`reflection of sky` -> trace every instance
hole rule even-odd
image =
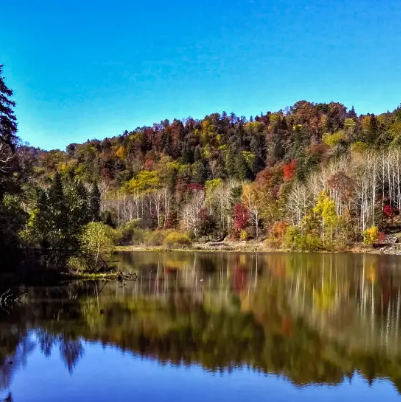
[[[157,401],[186,402],[227,401],[231,402],[240,401],[347,401],[365,400],[363,402],[380,400],[394,401],[399,399],[397,391],[389,381],[375,381],[371,387],[359,376],[355,375],[351,383],[347,380],[338,386],[308,386],[301,388],[295,387],[284,379],[273,375],[264,375],[245,369],[237,369],[230,373],[218,374],[207,372],[196,366],[178,368],[160,364],[155,360],[142,359],[129,353],[124,353],[117,348],[103,347],[97,343],[84,343],[85,353],[70,374],[55,347],[50,357],[44,356],[37,347],[27,358],[27,364],[17,369],[12,380],[10,388],[14,402],[72,402],[86,401],[103,402]],[[0,400],[8,395],[8,390],[3,390],[0,394]]]

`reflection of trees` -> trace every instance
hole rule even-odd
[[[180,253],[174,262],[174,252],[167,255],[147,253],[146,258],[136,260],[135,270],[140,273],[138,281],[125,284],[109,283],[104,287],[92,284],[70,286],[68,290],[62,289],[49,291],[44,295],[42,290],[31,290],[31,298],[41,301],[20,309],[18,320],[26,325],[17,333],[26,334],[28,328],[34,328],[37,342],[42,352],[49,355],[57,345],[68,370],[72,371],[83,354],[81,338],[114,345],[140,355],[175,364],[197,363],[210,370],[230,370],[235,367],[245,365],[267,373],[283,374],[296,384],[323,383],[335,384],[352,375],[356,369],[369,380],[380,377],[390,377],[397,386],[401,383],[401,356],[399,348],[399,323],[401,278],[397,271],[392,269],[393,260],[388,260],[387,268],[381,265],[382,259],[375,256],[321,255],[290,254],[286,255],[190,254]],[[15,351],[24,338],[9,335],[7,350]]]
[[[1,337],[0,344],[2,345],[1,349],[0,364],[0,390],[8,389],[11,383],[11,379],[13,374],[20,366],[25,364],[28,354],[33,351],[35,344],[23,329],[21,333],[18,331],[14,331],[9,327],[6,335],[5,331],[1,331]]]
[[[291,290],[288,294],[293,313],[302,316],[319,331],[343,343],[356,348],[377,348],[398,353],[400,353],[399,336],[400,309],[401,305],[400,294],[400,277],[397,271],[392,271],[391,268],[381,269],[379,263],[384,260],[374,256],[322,255],[323,256],[307,259],[299,257],[290,259],[288,270],[291,274],[287,283]]]
[[[12,396],[10,392],[7,397],[0,402],[13,402]]]
[[[83,355],[84,351],[80,340],[75,340],[67,339],[63,336],[60,341],[60,351],[61,357],[67,368],[71,374],[78,361]]]
[[[42,329],[38,329],[36,333],[37,340],[41,351],[48,358],[51,354],[52,350],[54,346],[57,342],[58,337]]]

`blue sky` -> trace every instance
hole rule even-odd
[[[4,64],[6,83],[14,90],[20,137],[34,146],[63,149],[70,143],[120,134],[124,131],[166,119],[192,117],[201,118],[210,113],[225,111],[248,116],[289,106],[302,99],[317,102],[339,101],[361,113],[392,110],[401,103],[401,4],[399,0],[308,0],[263,1],[257,0],[204,0],[200,1],[162,0],[14,0],[1,2],[0,63]]]

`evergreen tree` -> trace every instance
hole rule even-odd
[[[195,148],[194,157],[194,162],[197,162],[202,160],[202,158],[200,150],[200,146],[198,146]]]
[[[113,221],[111,214],[109,211],[103,211],[101,214],[101,222],[109,226],[114,227],[116,226],[114,222]]]
[[[69,222],[69,238],[75,241],[81,232],[83,226],[87,224],[91,220],[91,216],[89,208],[89,200],[88,193],[85,187],[81,181],[77,180],[71,182],[70,186],[65,190],[65,196],[67,199],[67,203]]]
[[[357,119],[357,115],[355,111],[354,106],[352,106],[352,108],[350,110],[347,114],[347,118]]]
[[[368,141],[372,144],[374,144],[378,137],[378,122],[376,117],[373,113],[370,120],[370,131],[369,139]]]
[[[197,183],[202,184],[205,182],[206,178],[206,170],[202,162],[202,161],[199,160],[192,165],[192,175],[191,180],[193,183]]]
[[[241,153],[236,159],[236,177],[240,180],[252,179],[252,174],[244,157]]]
[[[36,208],[33,214],[30,219],[30,226],[32,230],[32,238],[33,242],[37,242],[42,248],[49,248],[51,241],[51,226],[50,213],[49,202],[47,192],[40,189],[38,189],[36,203]]]
[[[193,160],[193,151],[186,145],[184,145],[184,146],[181,159],[181,163],[185,165],[186,164],[191,164]]]
[[[230,148],[229,150],[228,148],[225,159],[225,172],[227,177],[234,177],[234,176],[236,172],[236,165],[234,155]]]
[[[0,201],[6,192],[12,187],[14,191],[18,188],[20,183],[16,183],[13,173],[18,167],[16,158],[14,156],[15,149],[18,139],[16,136],[17,128],[17,123],[13,108],[15,107],[15,103],[11,99],[13,92],[5,84],[4,79],[2,76],[2,66],[0,63]],[[2,240],[0,237],[0,244]]]
[[[236,186],[231,189],[230,200],[230,204],[232,208],[238,203],[240,202],[242,193],[242,186]]]
[[[5,145],[14,151],[17,139],[16,134],[17,130],[17,126],[16,117],[13,110],[15,106],[15,102],[10,99],[13,95],[13,91],[7,87],[2,76],[2,71],[3,65],[0,64],[0,146]]]
[[[64,196],[62,179],[60,173],[57,172],[54,177],[52,184],[49,189],[48,195],[49,197],[49,202],[50,206],[58,216],[65,212],[64,207]]]
[[[13,92],[6,85],[2,76],[2,66],[0,63],[0,247],[12,245],[17,246],[16,218],[11,211],[15,210],[16,204],[11,208],[6,208],[3,202],[3,198],[11,188],[13,193],[20,188],[20,183],[16,182],[13,172],[16,170],[17,165],[14,156],[15,147],[17,142],[16,131],[17,133],[17,124],[14,112],[15,103],[11,99]],[[18,214],[20,218],[23,214]]]
[[[55,247],[62,247],[66,240],[68,232],[68,221],[69,217],[68,210],[66,207],[66,203],[61,175],[57,172],[54,177],[52,184],[48,191],[48,204],[45,211],[48,213],[48,218],[50,241],[51,245]]]
[[[100,204],[101,196],[99,188],[97,183],[96,181],[93,185],[90,195],[89,200],[89,212],[90,220],[93,221],[99,221],[100,217]]]

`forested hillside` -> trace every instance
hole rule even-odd
[[[172,243],[187,243],[192,240],[253,239],[266,240],[268,247],[304,249],[339,249],[363,240],[368,244],[383,241],[384,233],[398,231],[398,216],[401,205],[401,107],[379,115],[358,115],[354,109],[335,102],[325,104],[300,101],[287,109],[247,118],[225,113],[214,113],[202,119],[165,120],[150,127],[140,127],[111,138],[68,145],[65,151],[45,151],[8,141],[1,141],[2,201],[2,232],[3,242],[44,247],[60,247],[81,236],[82,228],[89,222],[100,221],[118,231],[118,242],[123,244],[161,242],[169,235]],[[4,93],[5,83],[0,91]]]

